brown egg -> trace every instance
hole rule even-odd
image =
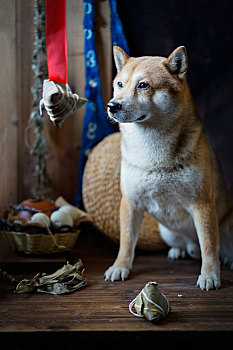
[[[45,200],[34,201],[29,199],[25,199],[21,204],[24,208],[31,209],[35,209],[43,212],[50,217],[56,206],[55,205],[53,201]],[[18,215],[23,217],[27,219],[30,219],[34,213],[35,212],[32,212],[24,210],[21,210],[17,212]]]

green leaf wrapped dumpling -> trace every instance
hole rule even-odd
[[[162,320],[169,312],[171,308],[168,300],[165,296],[157,287],[157,282],[148,282],[135,299],[133,299],[129,305],[130,312],[136,316],[141,317],[145,317],[148,321],[152,321],[156,323]],[[132,311],[133,305],[137,313]]]

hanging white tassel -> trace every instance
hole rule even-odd
[[[68,84],[65,85],[56,83],[48,79],[45,79],[43,85],[43,96],[40,102],[40,113],[42,116],[42,108],[44,107],[49,115],[50,119],[55,125],[55,126],[60,128],[65,120],[69,115],[74,113],[74,112],[88,101],[86,98],[80,97],[76,94],[73,94]]]

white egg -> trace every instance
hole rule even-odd
[[[71,216],[67,213],[63,212],[59,210],[56,210],[58,211],[53,212],[51,216],[50,215],[50,220],[53,226],[57,228],[60,228],[62,226],[67,225],[72,227],[73,225],[73,221]]]
[[[78,216],[78,209],[75,207],[71,205],[64,205],[59,208],[59,211],[62,212],[67,213],[72,217],[73,223],[75,222]]]
[[[34,214],[31,218],[31,221],[37,223],[39,223],[44,226],[47,227],[50,225],[50,220],[48,216],[46,214],[42,213],[38,213]]]

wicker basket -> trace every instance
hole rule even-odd
[[[77,220],[74,227],[67,226],[63,226],[58,229],[51,227],[48,231],[48,228],[43,226],[38,223],[32,223],[24,218],[19,216],[15,216],[10,213],[6,219],[0,219],[0,234],[4,235],[8,240],[13,249],[13,250],[30,254],[48,254],[59,253],[64,251],[68,251],[72,249],[76,242],[80,232],[80,227]]]
[[[75,244],[77,240],[80,231],[78,230],[74,232],[59,233],[53,234],[57,244],[56,246],[50,235],[47,235],[43,233],[39,234],[33,234],[25,232],[3,231],[2,232],[8,239],[13,249],[13,250],[30,254],[48,254],[59,253],[71,250]],[[60,248],[57,246],[64,246],[64,248]]]
[[[91,216],[96,227],[116,243],[119,243],[120,235],[120,227],[119,212],[121,196],[120,185],[120,171],[121,155],[120,150],[121,134],[118,132],[107,137],[96,146],[91,153],[86,164],[83,179],[83,200],[86,211]],[[140,233],[137,247],[146,250],[161,250],[166,248],[166,245],[160,236],[157,223],[154,217],[145,213],[144,219]]]

